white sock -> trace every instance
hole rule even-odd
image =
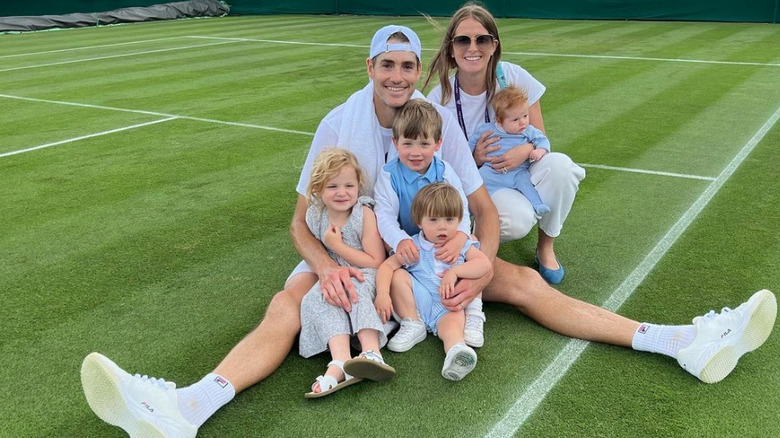
[[[481,297],[477,297],[465,308],[465,312],[467,317],[471,315],[480,316],[484,321],[484,314],[482,311],[482,307],[483,303]]]
[[[634,334],[632,341],[632,348],[639,351],[644,351],[663,354],[671,357],[676,358],[679,350],[688,346],[694,340],[696,333],[696,328],[692,325],[671,326],[642,323]]]
[[[196,426],[199,427],[220,408],[233,399],[235,395],[235,391],[231,383],[225,378],[217,374],[210,373],[198,382],[190,386],[183,388],[177,390],[178,402],[180,410],[185,419]]]

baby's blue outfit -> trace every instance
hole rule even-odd
[[[418,249],[420,258],[416,264],[406,267],[407,271],[411,274],[413,286],[413,292],[417,309],[428,331],[437,334],[437,326],[439,319],[449,311],[443,306],[439,292],[439,287],[441,283],[441,279],[438,275],[455,265],[464,263],[466,253],[471,246],[479,248],[479,242],[469,238],[462,248],[456,262],[451,265],[440,261],[435,258],[436,249],[433,243],[424,238],[423,233],[421,232],[411,237]]]
[[[494,170],[488,162],[478,170],[490,195],[502,188],[513,188],[521,192],[531,203],[536,213],[540,215],[550,211],[549,207],[541,200],[531,180],[529,168],[532,163],[527,159],[518,168],[504,172],[500,170]],[[490,130],[494,132],[488,138],[500,137],[499,141],[493,144],[501,147],[499,149],[488,154],[489,157],[499,156],[516,146],[532,142],[536,149],[544,149],[550,152],[550,144],[548,138],[538,129],[529,124],[521,134],[510,134],[505,132],[497,126],[495,121],[480,126],[470,136],[469,145],[473,153],[477,141],[484,132]]]

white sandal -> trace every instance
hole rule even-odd
[[[361,353],[358,357],[348,360],[344,365],[344,369],[354,376],[369,379],[375,381],[385,381],[395,376],[396,372],[394,368],[386,364],[381,356],[372,350]]]
[[[345,374],[345,380],[339,382],[333,377],[329,375],[321,375],[317,377],[314,384],[311,385],[312,392],[306,393],[304,398],[317,398],[325,396],[351,385],[362,381],[362,378],[358,378],[345,372],[344,369],[344,362],[335,360],[330,361],[327,367],[336,366]],[[320,392],[314,392],[314,388],[318,382],[320,386]]]

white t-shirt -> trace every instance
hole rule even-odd
[[[464,193],[468,196],[484,184],[475,164],[467,142],[456,119],[449,110],[440,105],[434,103],[434,107],[438,110],[443,119],[442,138],[442,147],[435,153],[438,157],[450,164],[461,181]],[[338,144],[338,134],[343,114],[344,104],[335,108],[323,118],[316,132],[313,140],[296,189],[299,194],[305,196],[314,160],[324,148],[333,147]],[[386,158],[379,161],[383,164],[397,157],[397,152],[392,143],[392,135],[390,130],[382,128],[382,137],[384,144],[373,144],[370,138],[364,139],[358,144],[349,145],[348,149],[356,155],[367,176],[368,181],[366,194],[373,197],[374,187],[377,178],[381,171],[381,166],[376,165],[377,153]]]
[[[524,90],[527,94],[529,107],[539,100],[547,89],[521,66],[506,62],[501,62],[507,84]],[[486,92],[473,96],[460,90],[464,123],[469,135],[479,126],[485,123],[485,110],[487,102]],[[457,124],[457,111],[454,96],[454,83],[455,75],[453,74],[449,79],[453,94],[445,106],[454,116]],[[430,101],[440,104],[441,98],[441,86],[437,85],[427,96]],[[488,113],[491,121],[495,121],[495,112],[492,107],[488,105]]]

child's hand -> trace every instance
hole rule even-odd
[[[439,289],[440,296],[443,300],[451,298],[454,294],[455,284],[458,278],[453,269],[449,269],[441,274],[442,280]]]
[[[342,235],[339,227],[334,226],[330,225],[325,232],[323,237],[323,241],[328,248],[333,249],[337,247],[342,241]]]
[[[435,245],[438,249],[435,254],[436,259],[447,264],[454,264],[457,260],[461,250],[468,237],[463,232],[458,232],[453,238],[443,244],[437,244]]]
[[[419,254],[417,248],[412,239],[403,239],[398,245],[396,249],[396,255],[398,256],[398,260],[405,266],[409,266],[413,265],[419,261]]]
[[[543,157],[547,152],[547,150],[543,149],[534,149],[534,150],[530,152],[529,157],[530,160],[537,161],[541,160]]]
[[[393,309],[392,302],[390,298],[389,293],[380,294],[378,293],[375,299],[375,306],[378,315],[381,319],[383,324],[387,322],[392,316]]]

